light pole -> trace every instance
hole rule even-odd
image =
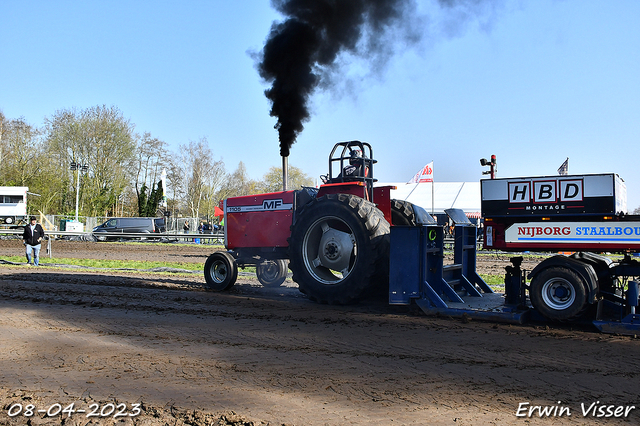
[[[77,182],[76,195],[75,218],[75,222],[78,222],[78,212],[79,198],[80,176],[80,172],[87,172],[88,170],[88,165],[85,164],[83,165],[80,164],[75,162],[71,162],[70,169],[73,171],[77,171]]]
[[[495,179],[496,174],[497,170],[497,162],[496,155],[491,155],[491,157],[490,161],[489,161],[484,158],[480,159],[480,164],[483,166],[489,166],[491,170],[487,171],[483,171],[482,174],[485,175],[489,174],[491,179]]]

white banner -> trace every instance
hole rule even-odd
[[[510,243],[556,243],[560,244],[567,243],[599,243],[629,245],[629,249],[640,246],[640,222],[532,222],[515,224],[505,230],[505,242]]]
[[[415,175],[408,183],[422,183],[433,182],[433,161],[426,165],[417,173]]]

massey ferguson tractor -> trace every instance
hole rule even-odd
[[[408,202],[390,199],[391,186],[375,187],[373,150],[368,143],[357,141],[336,143],[329,156],[329,174],[322,177],[324,183],[319,187],[231,198],[224,200],[223,207],[225,218],[225,245],[229,251],[213,253],[206,261],[204,272],[208,288],[217,291],[227,290],[235,283],[239,266],[255,265],[258,279],[264,286],[279,286],[286,279],[287,267],[291,270],[301,292],[314,301],[332,304],[348,304],[360,298],[377,284],[386,285],[388,278],[390,225],[411,225],[419,221],[433,221],[426,211]]]

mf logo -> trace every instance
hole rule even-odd
[[[550,180],[535,180],[523,182],[509,182],[508,186],[509,192],[509,203],[549,203],[575,201],[582,201],[583,197],[583,182],[581,179],[567,180]]]
[[[273,200],[264,200],[262,206],[264,210],[276,210],[280,209],[283,205],[283,200],[281,199],[275,199]]]

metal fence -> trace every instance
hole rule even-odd
[[[199,225],[203,219],[192,217],[165,217],[166,232],[183,232],[184,222],[188,222],[190,233],[196,233]],[[43,215],[38,218],[46,231],[61,231],[65,225],[63,222],[68,222],[76,220],[74,216],[64,215]],[[95,217],[79,216],[78,221],[83,224],[84,232],[90,232],[97,226],[102,224],[113,217]]]
[[[170,232],[160,233],[100,233],[65,231],[52,230],[54,231],[45,231],[47,238],[43,246],[46,246],[46,253],[50,259],[52,256],[52,242],[60,239],[82,241],[98,241],[97,235],[113,241],[142,241],[172,243],[192,243],[201,244],[220,245],[224,244],[224,234],[222,231],[207,234]],[[23,233],[23,230],[11,229],[0,229],[0,236],[8,236],[19,240]]]

